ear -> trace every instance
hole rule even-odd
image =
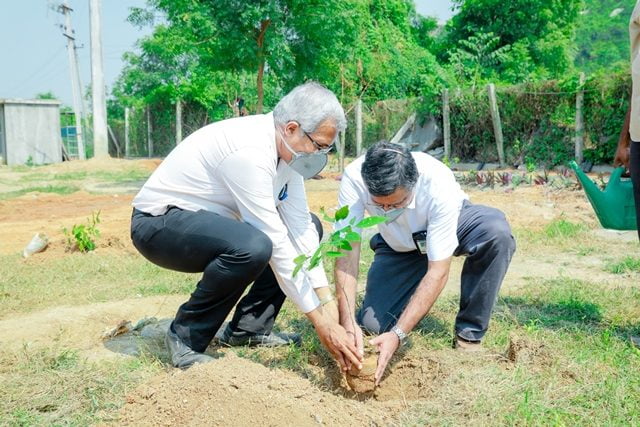
[[[298,123],[294,121],[290,121],[284,126],[285,131],[291,134],[295,133],[296,130],[300,127]]]

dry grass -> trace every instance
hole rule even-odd
[[[514,226],[518,249],[499,299],[485,343],[488,355],[473,359],[450,350],[451,334],[458,304],[460,260],[455,261],[449,286],[430,314],[412,334],[413,344],[402,360],[415,364],[414,368],[435,367],[424,387],[426,396],[403,395],[394,408],[402,410],[396,423],[404,425],[573,425],[578,424],[631,425],[640,413],[640,352],[630,344],[629,335],[640,334],[640,272],[637,268],[638,243],[596,233],[593,222],[581,221],[584,205],[562,216],[564,194],[544,194],[540,207],[551,201],[556,205],[549,217],[530,224],[518,214],[534,192],[527,190],[524,195],[481,192],[471,195],[476,199],[502,202]],[[92,254],[54,253],[24,261],[17,255],[0,255],[0,326],[17,325],[0,337],[0,379],[5,397],[0,400],[0,425],[83,425],[115,421],[129,391],[165,369],[166,355],[146,351],[141,357],[123,357],[103,349],[98,337],[102,327],[116,323],[122,313],[169,315],[194,287],[198,276],[176,273],[154,267],[126,247],[102,247]],[[236,354],[288,374],[308,377],[315,387],[352,399],[336,382],[333,362],[323,349],[307,320],[287,301],[276,327],[303,332],[304,346],[273,350],[235,349]],[[72,181],[84,179],[90,169],[51,169],[8,171],[16,182],[29,186],[50,176],[32,174],[57,174]],[[313,202],[328,206],[335,196],[337,182],[327,179],[311,183]],[[36,326],[48,334],[20,321],[46,320],[55,315],[65,316],[65,322]],[[394,374],[409,386],[416,385],[417,372],[407,368]],[[372,251],[365,249],[361,267],[361,283],[372,258]],[[117,165],[126,176],[132,164]],[[104,182],[121,179],[107,176],[108,171],[102,171]],[[367,405],[383,405],[373,398]],[[132,175],[148,173],[143,167]]]

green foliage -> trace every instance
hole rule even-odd
[[[186,109],[204,109],[204,123],[229,117],[232,113],[231,105],[237,96],[243,96],[250,114],[273,107],[279,98],[291,88],[307,80],[317,80],[336,92],[345,105],[360,97],[366,101],[414,96],[438,91],[446,77],[428,49],[433,43],[432,32],[436,27],[435,20],[418,16],[411,0],[384,0],[373,2],[359,0],[337,1],[272,0],[263,2],[186,1],[151,0],[148,9],[134,9],[129,20],[137,25],[154,25],[154,15],[164,16],[163,24],[156,26],[152,35],[140,41],[140,53],[125,55],[126,66],[114,89],[114,95],[120,104],[138,107],[151,104],[154,117],[168,110],[167,119],[153,118],[154,132],[164,124],[169,129],[176,99],[183,100]],[[112,102],[109,111],[120,120],[123,116],[122,108]]]
[[[48,92],[43,92],[36,94],[36,99],[43,100],[54,100],[58,99],[55,94],[51,91],[46,91]]]
[[[100,232],[96,225],[100,223],[99,214],[100,216],[100,210],[96,213],[92,213],[91,218],[87,220],[87,225],[81,224],[74,224],[70,232],[67,228],[63,228],[63,232],[67,238],[67,249],[72,250],[76,249],[82,252],[88,252],[94,250],[96,247],[95,240],[100,234]]]
[[[609,68],[614,64],[623,63],[628,66],[629,60],[629,37],[628,28],[629,18],[635,4],[636,0],[584,0],[584,8],[578,19],[575,42],[576,48],[575,65],[584,71],[590,73]]]
[[[454,3],[460,11],[447,23],[444,34],[437,43],[436,53],[443,60],[448,60],[455,70],[460,69],[460,50],[469,51],[469,47],[476,47],[470,51],[489,51],[482,61],[471,61],[476,72],[472,78],[466,73],[455,73],[459,85],[476,84],[479,77],[488,78],[503,82],[514,83],[542,78],[552,78],[561,76],[572,68],[573,58],[573,37],[575,26],[582,0],[569,0],[561,2],[554,0],[515,0],[506,2],[501,0],[455,0]],[[460,46],[455,50],[451,50],[450,46]]]
[[[571,222],[563,218],[553,221],[544,228],[545,235],[549,238],[569,238],[577,236],[581,232],[585,231],[585,226],[581,224]]]
[[[386,222],[386,218],[378,216],[369,216],[356,223],[353,217],[349,224],[333,232],[326,241],[320,243],[315,252],[310,256],[302,254],[293,259],[296,266],[293,272],[293,278],[297,275],[303,267],[307,264],[307,269],[310,270],[318,266],[323,259],[327,259],[341,257],[345,255],[344,251],[352,251],[351,242],[361,242],[361,236],[358,230],[373,227],[379,224]],[[333,217],[328,216],[322,207],[321,211],[324,220],[333,223],[346,219],[349,214],[349,207],[346,205],[336,211]]]
[[[607,265],[606,270],[614,274],[626,274],[634,272],[640,272],[640,258],[635,257],[627,256],[622,261],[611,263]]]
[[[451,54],[450,61],[456,73],[474,86],[482,79],[486,79],[493,75],[493,69],[499,65],[506,61],[510,49],[510,45],[500,46],[500,37],[496,36],[492,33],[479,33],[468,38],[469,39],[459,41],[459,47]]]
[[[525,165],[531,173],[536,167],[549,168],[566,163],[574,157],[575,119],[576,94],[579,89],[577,75],[571,74],[562,80],[533,82],[512,86],[497,87],[497,97],[502,123],[507,163],[514,165]],[[585,159],[597,163],[606,163],[612,161],[619,134],[627,109],[630,90],[630,77],[627,69],[618,72],[591,76],[584,85],[584,102],[585,144],[584,153]],[[494,162],[498,160],[486,87],[450,92],[452,155],[467,160]]]

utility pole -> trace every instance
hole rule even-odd
[[[93,132],[94,142],[94,153],[95,157],[109,157],[108,146],[105,86],[104,80],[102,51],[101,28],[101,0],[89,0],[90,10],[91,38],[91,65],[92,87]]]
[[[73,11],[66,2],[58,6],[58,11],[65,16],[65,25],[61,26],[63,30],[63,34],[67,39],[67,48],[70,66],[71,83],[74,113],[76,126],[76,135],[78,155],[80,160],[85,160],[86,158],[83,134],[82,121],[82,89],[80,83],[80,79],[78,67],[74,33],[71,24],[71,18],[70,13]]]

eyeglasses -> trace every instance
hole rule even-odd
[[[370,199],[369,205],[376,207],[381,208],[386,211],[388,210],[395,209],[403,208],[410,204],[414,196],[414,192],[410,191],[403,199],[396,203],[392,204],[380,204]]]
[[[333,145],[328,145],[330,146],[325,145],[321,145],[316,142],[305,130],[300,127],[302,131],[312,143],[317,150],[319,152],[325,154],[329,153],[333,148]]]

